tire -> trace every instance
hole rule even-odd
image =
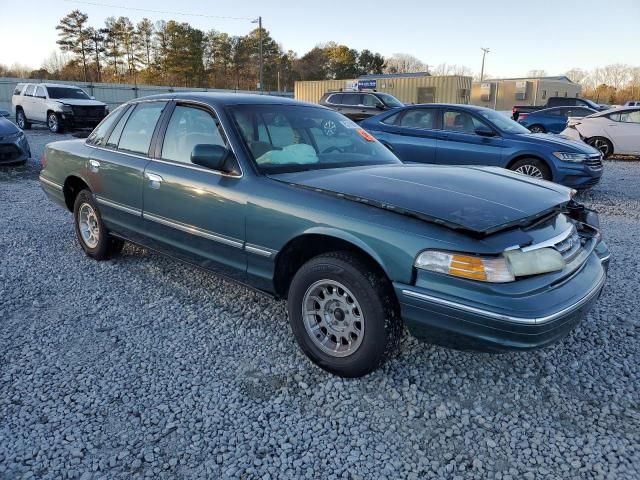
[[[537,124],[529,127],[529,130],[533,133],[547,133],[545,128],[541,125],[537,125]]]
[[[27,119],[22,109],[18,109],[16,112],[16,123],[19,128],[23,130],[31,129],[31,124]]]
[[[63,133],[64,129],[61,118],[57,113],[53,112],[49,112],[47,115],[47,125],[51,133]]]
[[[74,203],[74,222],[77,239],[83,249],[88,256],[99,261],[106,260],[110,258],[121,251],[124,245],[122,240],[111,237],[102,220],[96,203],[90,191],[85,189],[80,192],[77,196]]]
[[[288,314],[293,333],[302,351],[319,367],[338,376],[351,378],[363,376],[377,369],[398,350],[403,329],[398,304],[389,281],[380,273],[372,269],[364,259],[348,252],[334,252],[312,258],[297,271],[290,286],[288,298]],[[305,312],[320,311],[323,315],[303,314]]]
[[[614,154],[614,150],[611,141],[604,137],[594,137],[587,139],[586,143],[594,148],[595,148],[601,152],[604,158],[607,158]]]
[[[551,171],[544,161],[536,158],[523,158],[512,164],[509,168],[518,173],[546,180],[552,180]]]

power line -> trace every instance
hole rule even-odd
[[[171,15],[177,15],[197,17],[211,18],[233,20],[251,21],[255,19],[252,18],[244,17],[222,16],[196,13],[187,13],[171,11],[166,11],[124,6],[104,3],[78,0],[63,0],[68,3],[74,3],[102,7],[116,8],[126,10],[144,12]]]

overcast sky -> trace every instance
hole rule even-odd
[[[127,15],[135,23],[145,16],[155,21],[160,19],[186,21],[203,30],[215,29],[238,35],[247,33],[254,27],[248,19],[263,16],[264,26],[283,47],[302,54],[317,44],[333,40],[359,50],[366,48],[387,56],[399,52],[412,54],[431,66],[445,63],[466,65],[476,72],[480,71],[481,55],[480,47],[489,47],[485,71],[494,76],[521,76],[533,69],[544,69],[550,74],[561,74],[573,67],[588,69],[616,62],[640,65],[640,0],[543,0],[529,1],[505,0],[446,0],[348,1],[236,0],[232,1],[160,0],[114,0],[79,2],[64,0],[34,0],[0,8],[3,40],[0,46],[0,63],[11,64],[17,62],[37,68],[56,47],[57,32],[54,27],[64,15],[76,8],[88,14],[91,25],[101,26],[107,16]],[[146,12],[119,8],[124,6],[197,15]],[[212,18],[198,15],[244,17],[240,19]]]

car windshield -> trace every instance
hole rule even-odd
[[[382,93],[378,93],[377,95],[387,106],[396,108],[397,107],[402,107],[405,105],[393,96],[389,94]]]
[[[495,127],[504,132],[516,134],[526,134],[531,133],[529,130],[510,118],[503,114],[489,109],[478,110],[478,114],[492,123]]]
[[[60,87],[47,87],[49,98],[54,99],[84,99],[86,100],[91,98],[80,88]]]
[[[322,108],[291,105],[240,105],[230,109],[234,121],[248,150],[260,171],[264,173],[280,173],[331,168],[340,168],[369,165],[401,163],[390,151],[354,122],[331,110]]]

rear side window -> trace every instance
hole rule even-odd
[[[399,117],[402,112],[398,112],[391,115],[382,120],[382,123],[390,125],[394,125],[396,124]]]
[[[159,118],[165,106],[165,102],[139,103],[130,116],[122,132],[118,145],[118,149],[146,155],[148,152],[153,133]]]
[[[101,145],[103,142],[107,134],[111,129],[118,119],[123,111],[124,107],[122,106],[116,109],[103,120],[93,131],[87,139],[86,143],[90,145]]]
[[[640,109],[635,111],[618,112],[609,115],[610,119],[616,122],[629,123],[640,123]]]
[[[13,94],[14,95],[20,95],[22,91],[23,87],[24,89],[24,84],[18,84],[15,88]]]
[[[361,94],[357,94],[353,93],[355,94],[344,94],[342,100],[342,104],[345,105],[349,105],[353,106],[362,104],[362,96]]]
[[[35,90],[35,86],[33,84],[29,84],[31,85],[28,85],[25,91],[24,96],[33,96],[33,94]]]
[[[431,129],[435,128],[436,109],[415,109],[407,112],[405,114],[400,121],[400,126],[410,128]]]
[[[173,112],[167,128],[163,144],[161,158],[184,163],[191,163],[191,153],[196,145],[203,144],[227,146],[221,133],[218,121],[208,112],[200,108],[178,105]]]

